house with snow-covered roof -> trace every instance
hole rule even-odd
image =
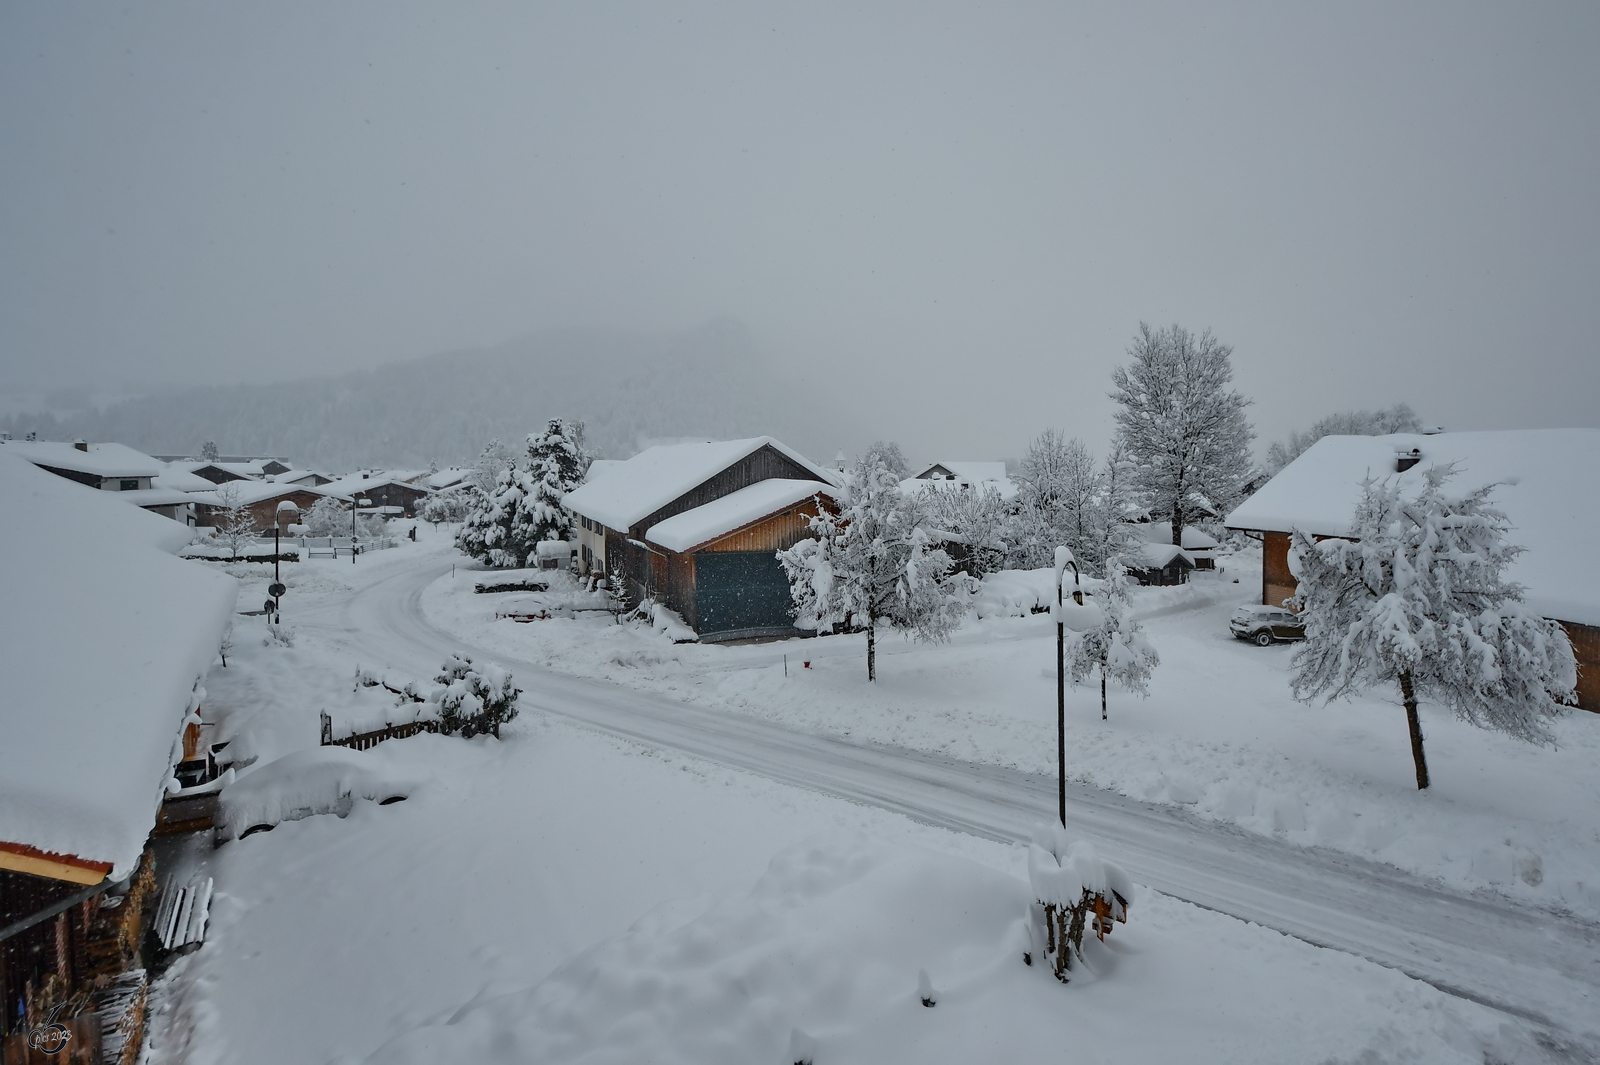
[[[1594,530],[1600,527],[1600,430],[1590,428],[1323,437],[1276,475],[1228,516],[1225,524],[1260,539],[1263,545],[1262,603],[1277,606],[1296,592],[1297,583],[1289,565],[1290,533],[1297,529],[1318,538],[1347,536],[1366,479],[1398,478],[1402,486],[1420,486],[1427,469],[1453,463],[1458,474],[1452,483],[1464,489],[1497,482],[1493,501],[1512,521],[1512,540],[1526,549],[1508,570],[1508,578],[1525,586],[1527,604],[1543,616],[1561,622],[1572,642],[1580,669],[1578,695],[1580,707],[1600,712],[1600,573],[1591,563]]]
[[[809,535],[809,520],[820,506],[832,506],[833,475],[769,436],[741,440],[682,443],[649,448],[628,460],[606,464],[565,497],[564,504],[577,518],[580,572],[622,575],[634,599],[649,597],[677,612],[704,641],[794,634],[789,585],[775,554]]]
[[[16,455],[53,474],[99,490],[117,493],[118,499],[189,526],[196,524],[196,513],[189,492],[194,489],[194,484],[180,486],[169,482],[174,470],[153,457],[118,443],[91,443],[80,440],[74,442],[4,441],[6,453]],[[213,486],[197,478],[189,478],[205,488]]]
[[[234,503],[248,508],[254,528],[269,531],[276,523],[277,506],[284,501],[291,501],[304,514],[319,500],[335,494],[325,488],[309,487],[303,485],[253,481],[237,481],[217,486],[213,491],[192,493],[190,497],[195,504],[197,525],[204,528],[222,526],[230,505],[229,495]]]
[[[154,883],[146,847],[188,744],[204,694],[202,685],[235,608],[237,584],[224,575],[173,556],[192,535],[186,528],[122,503],[114,495],[67,482],[0,448],[0,493],[8,502],[0,523],[0,669],[6,680],[6,697],[0,701],[0,972],[0,1041],[9,1056],[18,1036],[59,1004],[68,1007],[56,1020],[76,1032],[79,1022],[99,1032],[94,993],[136,967]]]
[[[416,483],[416,478],[425,478],[425,473],[418,471],[391,471],[365,470],[350,474],[321,485],[319,490],[348,501],[357,498],[369,499],[374,508],[398,508],[391,513],[403,513],[408,517],[414,517],[418,506],[432,493],[424,483]]]
[[[988,488],[1000,493],[1002,499],[1010,501],[1018,495],[1018,486],[1009,477],[1003,461],[945,461],[931,464],[912,477],[901,482],[901,491],[981,489]]]

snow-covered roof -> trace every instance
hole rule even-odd
[[[833,483],[833,476],[769,436],[730,441],[698,442],[654,446],[607,470],[567,494],[563,502],[570,509],[615,530],[627,531],[637,522],[767,445],[796,462],[825,484]]]
[[[237,584],[224,574],[171,556],[193,533],[186,527],[118,500],[123,493],[104,492],[42,472],[0,447],[0,496],[9,501],[0,527],[0,669],[6,684],[0,714],[0,841],[112,865],[113,879],[132,872],[155,820],[194,683],[208,671],[234,609]]]
[[[113,494],[121,500],[142,507],[180,505],[193,503],[194,499],[191,493],[168,488],[154,487],[150,489],[117,492]]]
[[[71,442],[9,441],[1,445],[7,453],[17,455],[37,464],[106,478],[127,477],[152,477],[163,472],[164,464],[150,456],[118,443],[89,443],[87,452],[80,450]]]
[[[387,485],[393,485],[424,492],[430,491],[426,484],[415,483],[410,478],[418,477],[418,471],[360,471],[340,477],[320,486],[316,490],[345,498]]]
[[[325,483],[332,480],[330,476],[319,471],[307,469],[293,469],[267,477],[269,481],[281,484],[293,484],[305,481],[315,481],[319,479]]]
[[[446,468],[427,475],[424,482],[428,487],[436,490],[451,487],[460,483],[473,473],[470,468],[456,467]]]
[[[1004,462],[974,461],[951,461],[931,464],[913,477],[900,482],[901,491],[909,493],[929,489],[941,491],[988,487],[998,491],[1003,499],[1010,500],[1018,494],[1018,485],[1007,476]]]
[[[194,474],[184,464],[170,463],[154,478],[153,487],[186,492],[197,492],[212,491],[217,487],[216,483]]]
[[[624,465],[627,460],[605,459],[596,459],[591,462],[585,478],[585,483],[596,481],[610,471]]]
[[[674,552],[686,552],[820,494],[832,496],[834,486],[818,481],[786,479],[769,479],[746,487],[701,506],[665,519],[646,531],[645,539]]]
[[[1151,544],[1172,544],[1171,521],[1161,522],[1142,522],[1129,523],[1124,526],[1141,540]],[[1213,551],[1221,545],[1216,540],[1200,530],[1191,526],[1185,526],[1182,533],[1182,548],[1186,551]]]
[[[1238,529],[1288,531],[1298,528],[1315,535],[1346,536],[1366,478],[1398,477],[1403,485],[1420,485],[1427,468],[1455,461],[1458,474],[1447,486],[1463,492],[1491,482],[1503,482],[1492,498],[1512,521],[1512,540],[1527,549],[1508,570],[1508,577],[1527,586],[1527,603],[1545,617],[1600,626],[1600,572],[1585,561],[1592,555],[1600,522],[1600,429],[1552,429],[1445,433],[1429,435],[1329,436],[1316,442],[1228,516],[1226,525]],[[1396,473],[1397,452],[1418,450],[1420,462],[1405,473]]]
[[[318,495],[336,495],[330,490],[332,486],[310,486],[287,483],[258,482],[245,480],[226,483],[234,487],[239,504],[248,506],[263,501],[303,492]],[[213,506],[225,505],[218,492],[227,486],[217,485],[209,492],[195,492],[190,494],[192,501],[198,504]]]
[[[1194,559],[1183,549],[1169,542],[1165,543],[1145,543],[1134,558],[1143,568],[1164,568],[1176,559],[1180,559],[1193,569]]]

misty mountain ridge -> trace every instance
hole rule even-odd
[[[622,459],[651,444],[688,438],[732,438],[773,434],[820,462],[831,457],[843,441],[845,419],[823,398],[777,374],[762,357],[749,331],[736,322],[718,321],[689,330],[655,333],[595,328],[544,331],[491,348],[440,354],[325,378],[266,384],[194,387],[126,399],[99,409],[68,413],[18,413],[0,420],[0,428],[20,437],[33,430],[42,438],[117,441],[153,454],[198,454],[202,441],[213,440],[222,453],[289,455],[297,465],[338,471],[368,466],[415,467],[469,462],[495,437],[515,446],[554,416],[584,421],[587,444],[599,455]]]

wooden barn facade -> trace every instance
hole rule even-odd
[[[657,447],[606,470],[600,477],[569,494],[565,503],[578,516],[580,572],[622,575],[634,600],[652,599],[679,613],[703,640],[714,641],[795,634],[788,583],[775,554],[810,534],[809,521],[819,506],[830,506],[833,483],[827,473],[770,438]]]

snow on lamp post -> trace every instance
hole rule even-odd
[[[352,497],[352,542],[351,546],[352,564],[356,563],[357,545],[357,532],[356,519],[358,510],[363,507],[371,507],[373,502],[368,498],[358,498]]]
[[[1065,630],[1070,627],[1075,632],[1089,631],[1100,623],[1101,615],[1099,606],[1091,601],[1082,589],[1080,572],[1071,550],[1065,546],[1057,546],[1054,561],[1056,597],[1051,611],[1057,624],[1058,646],[1058,810],[1061,823],[1065,828],[1065,752],[1064,729],[1065,680]],[[1064,593],[1064,571],[1070,566],[1074,576],[1073,589],[1069,596]]]
[[[281,581],[279,567],[281,555],[281,533],[286,524],[294,523],[298,519],[299,509],[291,500],[283,500],[278,505],[275,512],[274,535],[274,583],[269,590],[273,597],[273,614],[278,614],[279,600],[286,589]]]

